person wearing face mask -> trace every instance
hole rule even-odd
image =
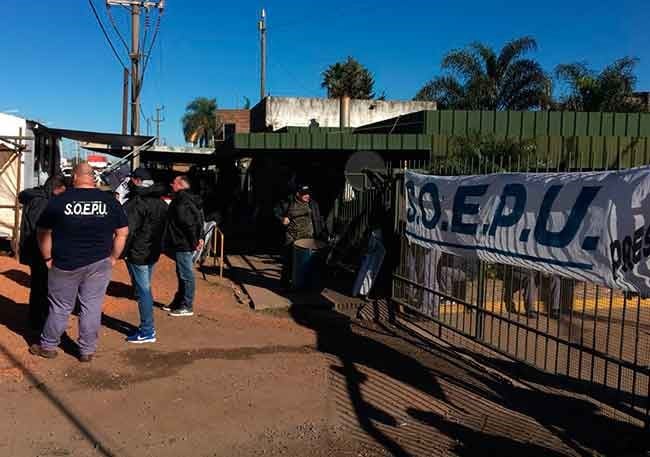
[[[124,252],[124,256],[132,284],[134,288],[140,316],[140,324],[137,330],[126,338],[127,342],[136,344],[153,343],[157,340],[154,326],[153,307],[154,303],[151,284],[154,267],[160,257],[162,245],[162,239],[166,220],[167,204],[160,198],[167,193],[166,185],[154,183],[150,172],[144,168],[140,167],[133,171],[130,177],[128,199],[123,207],[127,216],[129,228],[129,234]]]

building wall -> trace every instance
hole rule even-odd
[[[250,133],[250,110],[246,109],[219,109],[217,112],[217,118],[219,123],[226,124],[234,124],[236,133]]]
[[[278,97],[268,96],[251,110],[251,131],[275,131],[287,126],[300,127],[307,127],[311,125],[313,119],[321,127],[340,127],[339,99],[294,97]],[[406,101],[386,101],[353,99],[350,103],[350,127],[356,127],[392,118],[401,115],[424,110],[436,110],[436,102]]]

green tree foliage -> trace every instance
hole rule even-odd
[[[531,140],[521,140],[506,138],[498,138],[491,134],[486,135],[479,132],[475,132],[466,137],[453,137],[450,152],[447,156],[436,157],[432,162],[431,172],[448,175],[464,175],[479,169],[488,172],[505,172],[518,170],[523,163],[530,169],[545,169],[546,164],[536,156],[536,143]]]
[[[424,85],[416,95],[415,100],[432,100],[438,103],[439,108],[446,109],[503,110],[524,110],[544,107],[548,103],[550,88],[549,79],[537,61],[523,57],[528,53],[537,50],[537,42],[531,37],[522,37],[506,43],[498,54],[492,49],[482,43],[473,43],[466,48],[452,51],[443,58],[441,68],[448,73],[436,77]]]
[[[634,73],[635,68],[638,63],[638,59],[630,57],[624,57],[607,66],[599,73],[587,67],[586,63],[575,63],[558,65],[555,70],[555,75],[558,80],[568,86],[568,94],[562,97],[556,105],[556,109],[576,111],[609,112],[635,112],[640,111],[642,107],[638,100],[634,98],[633,94],[637,79]]]
[[[371,72],[352,57],[348,57],[345,61],[336,63],[329,66],[322,74],[323,80],[321,86],[327,90],[328,97],[333,98],[338,98],[343,96],[347,96],[358,99],[370,99],[374,98],[374,78]]]
[[[187,106],[185,114],[182,119],[183,130],[186,141],[201,147],[206,147],[213,144],[213,139],[216,137],[218,128],[216,115],[217,107],[217,103],[215,98],[198,97],[190,102]]]

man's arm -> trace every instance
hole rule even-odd
[[[287,216],[288,206],[285,201],[282,201],[276,205],[274,209],[274,216],[281,224],[285,226],[289,225],[290,221]]]
[[[37,231],[37,235],[39,247],[41,253],[46,264],[49,269],[52,265],[52,230],[50,229],[39,228]]]
[[[129,231],[128,226],[124,226],[126,227],[119,228],[114,231],[113,247],[112,252],[110,257],[112,265],[114,265],[121,255],[124,249],[126,241]]]

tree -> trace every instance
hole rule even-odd
[[[575,63],[558,65],[555,70],[555,75],[558,80],[568,86],[570,92],[561,98],[557,105],[558,109],[577,111],[610,112],[636,112],[642,110],[642,105],[633,95],[637,79],[634,73],[635,68],[638,63],[638,59],[630,57],[625,57],[617,60],[603,69],[600,73],[588,68],[585,63]]]
[[[186,141],[197,144],[201,147],[206,147],[213,143],[213,140],[217,134],[218,125],[216,115],[217,107],[217,103],[215,98],[198,97],[190,102],[186,108],[186,112],[182,119],[183,130]]]
[[[358,99],[370,99],[374,98],[374,78],[370,71],[353,58],[349,56],[346,61],[336,63],[330,66],[322,73],[323,79],[321,86],[326,89],[328,97],[333,98],[338,98],[343,96],[347,96]]]
[[[544,107],[548,103],[550,88],[549,79],[537,61],[523,57],[528,53],[537,49],[537,42],[532,37],[522,37],[506,43],[497,55],[494,50],[483,44],[477,42],[464,49],[451,51],[442,59],[441,68],[449,73],[436,77],[424,85],[416,95],[414,99],[436,101],[439,107],[445,109],[506,110],[524,110]]]

